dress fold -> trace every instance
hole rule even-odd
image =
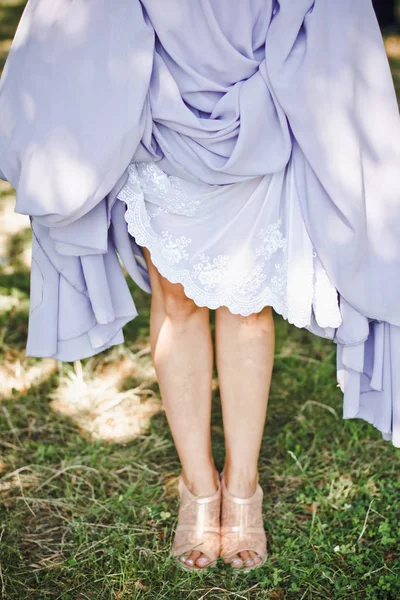
[[[64,361],[73,361],[94,355],[113,345],[124,342],[122,327],[138,315],[126,281],[112,240],[109,239],[106,252],[102,254],[82,255],[73,255],[74,245],[72,239],[68,252],[63,256],[55,248],[55,243],[49,234],[48,229],[33,222],[32,262],[31,273],[31,295],[27,347],[26,352],[27,356],[51,357]]]
[[[357,345],[347,346],[338,344],[337,357],[337,372],[339,385],[344,395],[343,415],[344,419],[357,418],[362,419],[373,425],[380,431],[385,440],[391,440],[394,446],[400,447],[400,377],[399,373],[400,357],[400,327],[382,322],[372,321],[370,325],[370,332],[368,338]]]

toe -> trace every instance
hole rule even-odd
[[[244,561],[248,559],[249,557],[250,556],[248,551],[246,550],[239,552],[239,555],[242,559]]]
[[[196,566],[200,567],[201,568],[205,567],[210,561],[208,557],[206,555],[202,554],[196,561]]]
[[[230,562],[233,568],[241,568],[243,565],[243,561],[240,556],[240,555],[236,554]]]
[[[247,551],[243,551],[239,553],[239,555],[241,558],[245,566],[251,566],[253,563],[252,557],[251,557],[249,552]]]
[[[199,557],[201,554],[201,552],[197,551],[193,551],[189,553],[186,559],[186,563],[191,567],[193,567],[196,561]]]
[[[255,551],[251,551],[249,552],[250,556],[251,557],[248,557],[252,559],[252,563],[254,564],[256,563],[256,559],[258,555]]]
[[[231,566],[238,569],[252,567],[258,564],[262,561],[261,557],[257,552],[244,550],[235,555],[230,561]]]

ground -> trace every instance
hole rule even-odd
[[[150,296],[132,285],[133,296],[141,314],[125,328],[126,344],[87,360],[71,364],[28,358],[24,356],[27,328],[29,291],[30,229],[26,218],[15,214],[13,190],[6,183],[0,186],[1,237],[0,241],[0,597],[12,600],[127,600],[139,598],[179,600],[266,599],[338,599],[363,598],[393,600],[400,599],[400,453],[373,428],[360,420],[342,421],[342,396],[335,379],[335,345],[276,318],[276,359],[266,427],[259,464],[261,484],[264,490],[264,515],[270,558],[263,568],[242,576],[220,565],[212,574],[186,574],[167,560],[178,508],[176,482],[181,469],[161,403],[150,354],[148,331]],[[4,61],[24,2],[0,2],[0,66]],[[222,469],[224,444],[217,376],[214,371],[212,430],[214,455],[218,469]],[[394,37],[386,40],[396,85],[400,85],[400,41]]]

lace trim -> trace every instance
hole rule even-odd
[[[251,272],[234,273],[229,270],[230,257],[226,255],[211,257],[203,253],[198,255],[198,261],[192,265],[192,270],[182,267],[178,269],[173,266],[190,257],[187,249],[193,239],[183,236],[174,238],[170,231],[163,230],[160,235],[155,233],[149,221],[152,217],[146,209],[144,196],[137,167],[134,163],[129,166],[129,179],[117,197],[128,206],[124,216],[130,234],[136,241],[138,245],[148,248],[153,263],[160,273],[172,283],[179,283],[183,285],[186,296],[190,298],[199,306],[206,306],[213,310],[224,305],[234,314],[245,316],[259,312],[267,305],[272,306],[276,312],[291,323],[300,328],[309,326],[311,321],[311,302],[307,311],[288,308],[285,296],[287,289],[287,268],[283,261],[274,265],[275,274],[270,280],[270,285],[258,293],[267,276],[264,266],[277,252],[285,250],[287,241],[280,231],[281,222],[279,221],[259,231],[261,242],[256,251],[256,257],[261,258],[264,262],[255,266]],[[179,188],[179,200],[169,198],[169,192],[179,181],[170,176],[160,177],[156,170],[161,171],[155,166],[143,168],[141,175],[147,177],[146,184],[154,185],[154,193],[162,195],[169,207],[163,212],[178,212],[187,215],[197,210],[199,201],[192,203]],[[221,292],[212,292],[225,276],[229,282]],[[317,290],[323,291],[323,286],[321,282]],[[337,326],[330,324],[320,326],[327,327]],[[317,295],[314,287],[314,300]]]
[[[201,206],[200,200],[196,200],[186,194],[182,189],[179,178],[167,175],[154,163],[137,162],[129,166],[129,173],[130,181],[141,185],[143,183],[146,189],[162,199],[168,205],[165,207],[159,206],[154,213],[147,213],[150,218],[155,217],[162,213],[173,213],[188,216],[194,216]]]

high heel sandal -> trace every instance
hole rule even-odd
[[[197,496],[188,489],[181,474],[178,483],[178,488],[180,499],[180,505],[177,525],[170,555],[179,566],[187,571],[204,571],[216,565],[220,552],[220,521],[221,489],[220,478],[218,472],[217,489],[211,496]],[[210,561],[203,567],[199,567],[195,563],[192,567],[182,562],[182,556],[194,550],[200,550]]]
[[[262,507],[263,491],[258,481],[255,492],[250,496],[243,498],[232,495],[227,488],[224,477],[223,471],[220,476],[222,497],[221,506],[221,551],[220,555],[226,565],[230,563],[233,556],[246,550],[255,552],[262,560],[251,566],[246,568],[245,561],[243,567],[234,569],[246,573],[263,565],[267,558],[267,549],[266,544],[267,540],[262,517]]]

